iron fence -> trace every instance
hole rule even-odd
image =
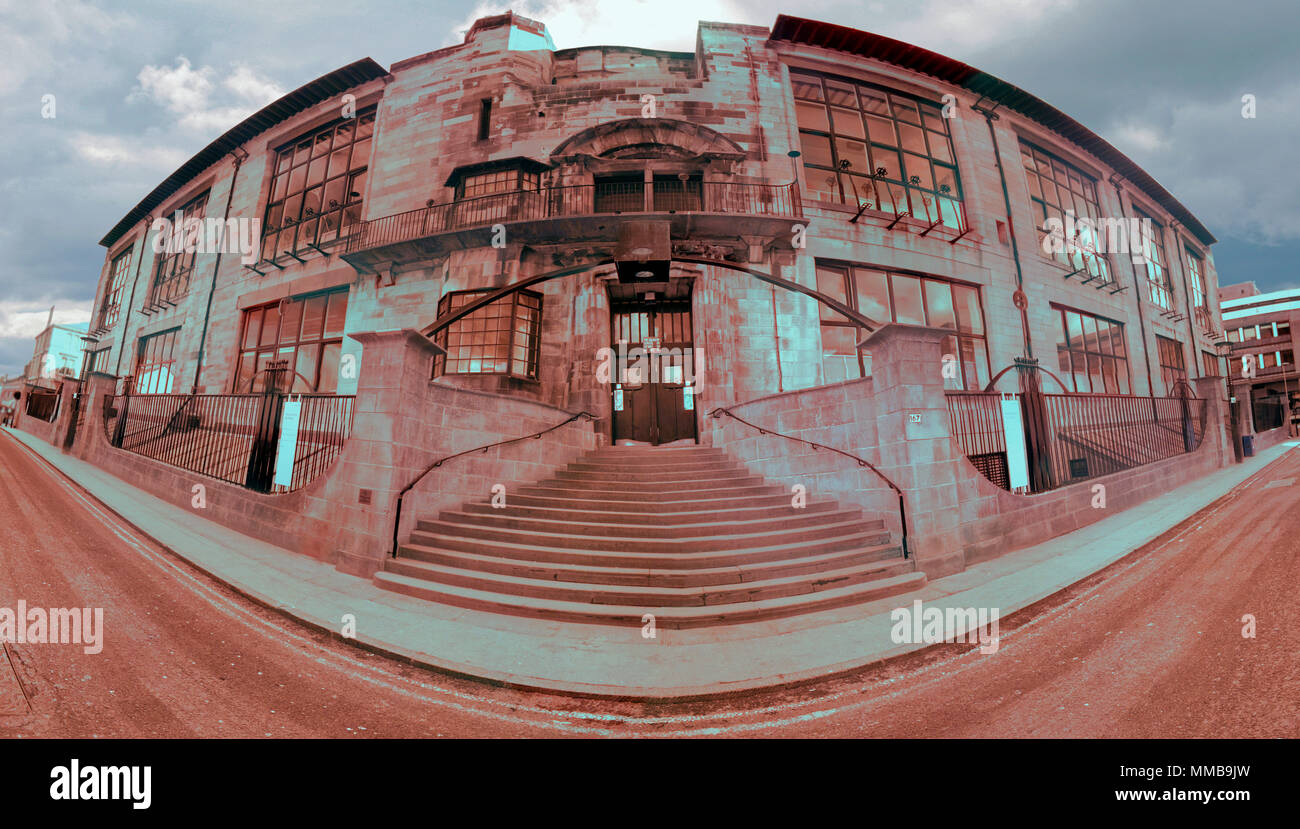
[[[1032,490],[1039,492],[1195,451],[1203,440],[1207,416],[1206,401],[1189,396],[1149,397],[1129,395],[1068,393],[1064,394],[1042,394],[1042,435],[1029,434],[1039,419],[1028,416],[1025,395],[1019,395]],[[1006,444],[999,392],[949,392],[947,396],[953,435],[965,454],[984,476],[1005,489],[1010,489]]]
[[[287,394],[275,392],[259,394],[131,394],[105,397],[103,414],[106,435],[113,446],[174,466],[262,492],[285,492],[300,488],[322,473],[338,455],[351,430],[354,396],[318,394],[294,395],[302,404],[290,483],[286,486],[272,483],[280,434],[281,414]]]
[[[615,181],[499,193],[435,205],[366,221],[348,239],[346,249],[348,253],[457,230],[488,226],[492,224],[576,216],[652,212],[696,212],[797,217],[802,213],[794,184],[782,185],[669,180],[653,182],[648,189],[644,181]]]
[[[59,412],[61,396],[58,392],[37,388],[30,388],[27,394],[25,408],[25,413],[30,416],[48,422],[55,421]]]
[[[974,466],[988,479],[1004,489],[1010,489],[1005,439],[1000,404],[1000,395],[974,392],[948,392],[947,397],[953,433],[963,451]]]

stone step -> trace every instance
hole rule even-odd
[[[533,561],[608,567],[632,567],[652,569],[693,569],[736,566],[752,563],[776,561],[879,546],[889,543],[889,534],[883,531],[876,533],[855,533],[809,542],[758,545],[746,548],[705,552],[698,551],[658,552],[575,549],[570,547],[543,546],[537,543],[520,543],[421,533],[414,534],[409,542],[399,546],[398,555],[425,560],[429,551],[455,551]]]
[[[885,576],[914,569],[913,562],[902,558],[901,549],[896,545],[883,544],[878,546],[767,562],[753,562],[736,566],[673,570],[631,566],[613,567],[533,561],[455,551],[423,549],[419,558],[401,557],[387,560],[386,568],[417,577],[425,563],[510,576],[559,582],[632,586],[693,587],[731,584],[809,574],[822,571],[869,565],[880,569]]]
[[[877,519],[866,520],[859,509],[843,509],[832,512],[807,512],[788,508],[787,514],[769,510],[766,515],[737,520],[722,512],[723,520],[688,523],[647,523],[656,516],[640,515],[641,523],[607,521],[600,515],[592,519],[551,519],[518,515],[507,507],[489,512],[446,510],[439,514],[437,523],[422,519],[416,521],[415,530],[435,532],[450,525],[469,525],[534,532],[541,534],[566,534],[649,539],[684,539],[718,535],[767,533],[776,534],[791,532],[804,528],[859,521],[874,528],[883,527],[883,523]]]
[[[661,508],[637,511],[613,509],[610,502],[575,502],[569,507],[550,506],[551,499],[528,498],[528,502],[547,501],[547,504],[523,503],[521,498],[508,497],[506,508],[494,508],[489,501],[465,504],[461,509],[465,512],[480,515],[505,515],[557,521],[580,521],[615,524],[643,524],[651,520],[660,525],[696,524],[730,520],[744,522],[771,517],[783,508],[792,514],[824,515],[839,509],[839,505],[831,501],[810,502],[804,507],[797,510],[790,507],[790,499],[783,496],[773,496],[766,505],[746,506],[753,503],[753,499],[735,499],[736,506],[723,505],[713,509],[665,511]]]
[[[628,483],[648,483],[677,482],[698,480],[733,481],[740,479],[759,479],[749,470],[713,467],[705,470],[693,470],[682,472],[672,470],[632,471],[612,467],[606,470],[577,470],[567,469],[559,470],[548,480],[557,481],[586,481],[623,484]]]
[[[821,571],[727,584],[683,587],[585,583],[489,572],[441,564],[393,560],[384,568],[388,571],[441,584],[519,596],[573,602],[634,607],[690,607],[760,601],[844,587],[898,574],[889,570],[899,565],[871,563]]]
[[[601,489],[557,483],[543,482],[516,487],[517,494],[572,498],[582,500],[652,500],[658,502],[678,502],[697,503],[702,500],[767,495],[785,495],[787,502],[791,496],[788,490],[778,485],[760,484],[743,486],[703,487],[692,489],[633,491],[622,488]]]
[[[567,495],[556,495],[551,489],[542,494],[533,494],[522,492],[527,487],[521,487],[516,491],[508,493],[507,502],[511,507],[520,506],[625,513],[654,513],[666,518],[675,514],[690,514],[705,511],[744,507],[761,508],[782,508],[790,506],[792,495],[787,491],[771,492],[772,487],[761,488],[768,492],[709,497],[694,497],[672,500],[658,498],[618,499],[597,499]],[[829,502],[821,502],[831,509],[836,505]],[[813,502],[809,502],[809,508],[813,508]]]
[[[812,543],[825,539],[882,530],[884,525],[880,520],[864,521],[857,518],[774,531],[750,531],[742,525],[729,532],[683,537],[652,537],[623,534],[594,535],[595,530],[610,529],[611,525],[571,525],[570,531],[545,531],[534,529],[519,529],[487,523],[461,523],[421,520],[410,535],[412,542],[428,544],[433,537],[444,536],[493,542],[498,541],[569,550],[585,550],[606,552],[681,553],[710,552],[741,549],[761,545]]]
[[[438,583],[382,570],[375,574],[375,584],[393,591],[467,609],[559,621],[641,628],[645,614],[653,615],[656,628],[683,629],[761,621],[862,603],[918,589],[926,583],[924,573],[914,572],[784,597],[693,607],[618,606],[521,596]]]
[[[566,468],[573,471],[587,471],[598,472],[611,470],[625,472],[661,471],[688,474],[702,471],[719,470],[731,471],[744,468],[738,462],[724,458],[713,460],[686,460],[657,463],[650,461],[641,462],[615,458],[586,458],[569,463]]]
[[[644,480],[639,476],[626,474],[604,478],[568,477],[558,472],[555,477],[538,482],[535,486],[581,490],[615,491],[627,494],[656,493],[673,493],[731,489],[764,485],[764,478],[744,472],[731,475],[716,475],[705,478],[690,476],[675,477],[663,480]]]

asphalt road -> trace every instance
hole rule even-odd
[[[1001,621],[1001,648],[990,655],[964,645],[942,645],[901,661],[814,685],[715,701],[671,705],[582,700],[504,689],[417,669],[343,644],[251,602],[195,570],[121,521],[8,436],[0,435],[0,607],[105,607],[105,647],[98,655],[67,644],[7,644],[0,656],[0,736],[428,737],[690,735],[749,736],[1013,737],[1300,736],[1300,452],[1292,451],[1221,500],[1134,554],[1059,595]],[[1255,638],[1242,637],[1244,615],[1255,619]]]

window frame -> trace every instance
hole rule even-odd
[[[132,394],[170,394],[178,375],[175,370],[177,341],[182,329],[178,326],[140,337],[137,343],[135,366],[132,384]],[[159,368],[166,368],[168,382],[166,390],[158,390],[158,375],[152,376],[147,390],[141,387],[141,377],[145,370],[153,371]],[[157,352],[166,349],[166,359],[156,359]]]
[[[1152,231],[1149,237],[1143,234],[1143,265],[1146,271],[1146,278],[1148,285],[1148,298],[1151,303],[1167,311],[1174,311],[1175,301],[1172,280],[1169,271],[1169,263],[1164,244],[1164,225],[1136,205],[1134,209],[1144,224],[1149,221]],[[1153,252],[1156,260],[1153,267]]]
[[[1036,226],[1040,254],[1046,258],[1077,270],[1085,270],[1090,276],[1100,279],[1099,284],[1111,284],[1114,280],[1114,268],[1097,236],[1089,240],[1066,240],[1059,253],[1045,251],[1043,242],[1049,233],[1044,226],[1049,218],[1058,218],[1064,226],[1066,205],[1060,203],[1062,189],[1072,197],[1069,209],[1073,210],[1076,218],[1088,218],[1096,224],[1102,219],[1098,180],[1070,162],[1021,137],[1019,144],[1031,204],[1036,210]],[[1048,203],[1044,165],[1050,173],[1050,182],[1057,195],[1055,203]],[[1058,174],[1058,167],[1064,173],[1065,183],[1064,188]],[[1067,247],[1072,241],[1078,248],[1072,254]],[[1079,206],[1085,207],[1085,212],[1080,215]],[[1075,188],[1076,178],[1080,186]]]
[[[988,353],[987,322],[980,285],[933,275],[829,259],[815,259],[815,268],[820,278],[820,271],[840,271],[844,296],[835,298],[854,310],[862,312],[859,299],[863,294],[859,289],[859,272],[870,272],[884,275],[889,317],[880,322],[897,322],[897,294],[895,290],[895,278],[917,279],[923,321],[918,325],[932,325],[931,300],[927,285],[931,282],[947,286],[952,303],[954,326],[948,336],[954,340],[952,353],[957,358],[961,387],[950,391],[980,391],[991,377],[991,364]],[[855,343],[861,340],[863,329],[819,301],[819,332],[823,338],[821,359],[824,379],[826,352],[824,328],[846,328],[856,331]],[[965,312],[960,310],[953,287],[958,287],[973,291],[979,312],[978,331],[973,327],[963,328]],[[870,354],[855,348],[859,371],[858,376],[847,380],[870,376],[867,366]],[[963,341],[970,341],[975,368],[975,378],[970,378],[964,357]],[[918,323],[903,322],[897,324],[914,325]],[[986,376],[980,378],[981,367]]]
[[[347,238],[361,222],[370,162],[373,155],[377,105],[370,105],[348,118],[340,118],[307,131],[269,152],[269,183],[262,216],[261,261],[273,261],[289,251],[296,253],[316,246],[335,244]],[[344,149],[347,153],[346,163],[336,166]],[[336,198],[326,200],[337,181]],[[330,138],[324,149],[320,149],[323,136]],[[286,209],[298,215],[286,220]],[[301,182],[295,186],[294,180],[301,169]],[[346,139],[342,138],[344,127],[351,127]],[[331,219],[334,226],[326,229]],[[319,179],[315,169],[319,163]]]
[[[242,309],[231,386],[233,393],[254,393],[262,354],[268,354],[273,359],[288,359],[290,374],[289,388],[292,393],[337,394],[337,372],[333,378],[333,387],[321,390],[328,346],[338,345],[337,354],[341,357],[346,327],[346,317],[351,292],[349,287],[343,286],[297,295]],[[321,309],[320,334],[304,339],[303,330],[307,318],[306,311],[308,303],[323,297],[325,301]],[[303,347],[316,347],[311,377],[297,375]],[[276,333],[272,341],[263,344],[264,328],[268,309],[276,309]],[[291,340],[283,339],[286,309],[295,305],[299,308],[293,315],[297,332]],[[329,323],[335,303],[334,296],[341,296],[343,309],[337,334],[330,334]],[[258,324],[257,340],[252,346],[247,345],[250,324],[255,316]],[[251,355],[252,372],[245,374],[245,358]],[[311,389],[300,385],[303,381],[312,383]],[[291,351],[287,358],[280,353],[287,349]],[[245,380],[252,380],[248,388],[244,388]]]
[[[1052,310],[1058,314],[1056,347],[1058,376],[1070,386],[1065,392],[1077,394],[1111,394],[1130,395],[1133,388],[1131,369],[1124,323],[1116,320],[1059,303],[1049,303]],[[1070,326],[1070,313],[1080,317],[1081,346],[1074,346]],[[1110,345],[1109,351],[1102,347],[1100,331],[1096,321],[1106,322]],[[1085,320],[1091,320],[1098,347],[1094,350],[1088,347],[1088,327]],[[1111,391],[1106,385],[1108,360],[1113,362],[1115,391]],[[1099,391],[1093,389],[1093,375],[1092,368],[1094,363],[1098,366],[1103,388]],[[1079,371],[1075,368],[1077,356],[1083,364],[1082,377],[1089,382],[1087,390],[1080,390]],[[1062,354],[1069,356],[1070,368],[1066,370],[1062,365]]]
[[[87,352],[86,373],[93,372],[106,373],[102,369],[107,367],[107,362],[111,356],[112,344]],[[102,356],[104,364],[101,368],[99,363]]]
[[[154,276],[151,282],[149,305],[157,305],[163,302],[172,302],[187,295],[199,250],[186,252],[190,235],[186,230],[186,225],[193,219],[204,220],[211,192],[209,188],[188,201],[170,215],[169,237],[154,267]],[[166,249],[179,240],[178,250]],[[177,211],[181,214],[179,222],[174,221]],[[200,228],[200,242],[204,231]]]
[[[1167,396],[1172,396],[1176,381],[1180,379],[1186,382],[1188,378],[1183,342],[1174,337],[1168,337],[1155,333],[1158,361],[1165,390]],[[1166,362],[1166,358],[1177,355],[1177,363]]]
[[[524,169],[522,165],[517,164],[506,167],[469,173],[458,176],[455,188],[455,198],[457,202],[515,192],[538,192],[541,188],[541,176],[540,171]],[[511,186],[468,193],[472,181],[478,179],[494,179],[498,182],[510,182]]]
[[[133,252],[133,246],[129,246],[110,261],[109,274],[109,282],[106,288],[103,302],[100,309],[98,328],[102,330],[110,330],[116,323],[120,315],[121,294],[124,286],[126,275],[129,271]]]
[[[539,292],[524,289],[513,292],[473,312],[438,332],[434,341],[447,352],[434,357],[431,378],[462,376],[502,376],[533,382],[540,381],[540,345],[544,295]],[[437,318],[471,301],[468,297],[490,293],[491,289],[472,289],[446,292],[438,301]],[[507,343],[487,343],[489,333],[501,334],[504,329],[471,328],[472,323],[509,319]],[[504,357],[482,353],[475,357],[475,346],[504,346]],[[510,307],[508,316],[488,316],[487,311],[508,302]],[[483,370],[483,362],[490,357],[494,364],[504,359],[505,370]],[[471,362],[479,360],[479,370],[458,370],[462,361]],[[533,312],[531,319],[520,319],[521,306]],[[470,349],[469,354],[453,356],[453,349]],[[455,338],[468,337],[470,342],[449,345]],[[535,301],[535,308],[520,302],[524,299]],[[525,350],[522,358],[514,356],[518,347]],[[458,366],[456,371],[447,371],[449,361]],[[523,373],[516,371],[516,363],[523,361]],[[466,302],[456,304],[456,297],[467,297]],[[527,323],[527,331],[518,330],[522,321]],[[518,339],[525,336],[529,342],[521,346]]]
[[[858,205],[868,201],[870,208],[897,216],[904,212],[915,219],[941,224],[960,233],[969,227],[965,211],[964,195],[953,137],[941,104],[880,85],[810,69],[790,67],[791,93],[795,101],[794,119],[802,153],[799,159],[803,173],[801,187],[807,199],[826,202],[818,193],[839,194],[830,202],[849,205],[849,193],[854,193]],[[832,165],[810,164],[805,135],[825,139]],[[831,99],[829,84],[854,86],[854,107],[838,107]],[[825,128],[800,122],[801,106],[819,105],[825,117]],[[868,169],[861,174],[841,157],[845,149],[856,150],[860,144]],[[800,97],[796,82],[817,79],[820,99]],[[829,175],[834,182],[834,190],[814,190],[810,170]],[[907,159],[920,159],[930,185],[923,185]],[[884,112],[871,112],[863,90],[871,90],[871,98],[884,101]],[[922,148],[919,152],[904,136],[904,126],[920,134]],[[951,190],[945,193],[937,179],[939,168],[951,174]],[[946,139],[943,153],[937,154],[931,144],[932,136],[940,134]],[[839,112],[856,113],[856,121],[844,115],[844,133],[836,130],[836,117]],[[883,167],[878,156],[896,175],[876,177],[875,172]],[[916,122],[900,116],[904,110],[915,115]],[[882,185],[889,196],[887,204],[879,195]],[[888,141],[884,135],[882,121],[889,121]],[[925,206],[924,196],[929,196],[933,205]],[[901,205],[895,188],[902,189]],[[932,124],[942,125],[942,132]]]

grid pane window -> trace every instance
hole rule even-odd
[[[273,361],[285,360],[289,371],[293,372],[290,390],[295,393],[333,393],[337,391],[338,366],[348,299],[347,289],[299,297],[245,311],[233,389],[237,393],[265,390],[266,375],[264,371]]]
[[[514,168],[467,176],[461,179],[458,190],[458,198],[466,199],[506,192],[539,190],[541,176],[536,172],[529,172]]]
[[[1179,340],[1156,335],[1160,368],[1162,381],[1167,395],[1172,395],[1177,381],[1186,381],[1187,377],[1182,344]]]
[[[801,70],[791,72],[801,142],[804,190],[815,199],[858,205],[896,215],[902,213],[959,230],[965,229],[961,189],[948,125],[938,106],[864,84],[837,79]]]
[[[114,325],[119,317],[122,288],[131,263],[131,249],[129,248],[121,254],[113,259],[110,268],[110,280],[101,309],[99,321],[99,329],[109,329]]]
[[[942,354],[953,356],[955,372],[945,372],[945,385],[952,389],[979,390],[990,380],[981,301],[977,287],[920,276],[889,272],[872,268],[819,262],[816,269],[818,290],[874,320],[952,329],[953,333],[943,339]],[[870,353],[856,349],[866,332],[823,303],[821,309],[824,377],[827,384],[871,375]]]
[[[175,375],[175,348],[181,329],[178,328],[141,338],[138,345],[134,385],[134,392],[142,394],[170,394],[173,390]]]
[[[439,333],[436,340],[448,353],[435,359],[434,376],[449,374],[501,374],[537,380],[542,296],[530,291],[517,291],[501,298],[459,320]],[[466,291],[447,294],[439,301],[438,316],[442,316],[466,305],[484,292]]]
[[[158,261],[152,288],[151,304],[174,300],[184,295],[188,290],[197,252],[196,240],[191,234],[192,220],[200,220],[205,217],[208,194],[206,192],[185,205],[168,219],[171,223],[171,236],[163,246],[163,252]]]
[[[86,368],[86,372],[94,372],[107,373],[108,364],[111,351],[111,346],[90,352],[88,358]]]
[[[1172,309],[1172,289],[1163,242],[1163,227],[1138,209],[1138,217],[1143,220],[1143,256],[1147,273],[1148,295],[1151,302],[1161,308],[1168,310]],[[1145,229],[1149,227],[1150,233]]]
[[[1192,294],[1192,306],[1196,322],[1202,330],[1208,331],[1214,329],[1214,320],[1213,315],[1208,306],[1208,298],[1204,274],[1205,270],[1203,261],[1191,248],[1186,248],[1189,276]]]
[[[1212,377],[1221,376],[1220,361],[1217,355],[1211,352],[1206,351],[1202,351],[1203,371],[1204,375]]]
[[[275,168],[263,226],[262,259],[273,260],[289,251],[298,251],[313,245],[322,245],[347,236],[360,221],[376,109],[370,108],[353,117],[319,129],[281,148],[276,154]]]
[[[1083,393],[1130,394],[1129,370],[1123,336],[1123,327],[1120,323],[1053,304],[1053,309],[1059,316],[1057,343],[1059,376],[1069,391]]]
[[[1021,152],[1037,226],[1041,252],[1076,270],[1084,271],[1101,283],[1112,282],[1110,266],[1104,254],[1106,241],[1101,235],[1101,213],[1097,199],[1095,180],[1076,168],[1027,143],[1021,142]],[[1059,220],[1066,228],[1067,211],[1073,213],[1074,217],[1092,219],[1092,228],[1078,227],[1073,239],[1066,239],[1059,252],[1048,253],[1044,241],[1049,234],[1045,223],[1050,219]]]

